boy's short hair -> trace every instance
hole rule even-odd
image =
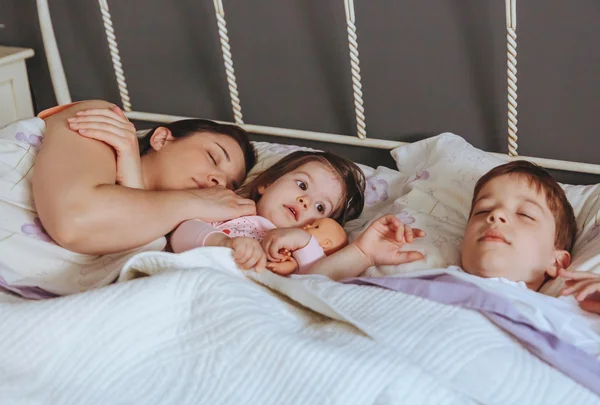
[[[506,164],[495,167],[480,178],[476,184],[472,202],[470,216],[472,215],[474,203],[477,201],[477,197],[482,188],[491,180],[498,177],[510,174],[516,174],[525,176],[530,180],[530,184],[536,187],[538,191],[545,194],[548,206],[555,219],[556,230],[555,237],[555,246],[557,249],[564,250],[571,252],[577,231],[576,219],[572,207],[559,183],[544,169],[532,163],[522,160],[517,160]]]
[[[284,157],[241,187],[239,194],[244,197],[249,198],[257,202],[261,198],[258,190],[260,186],[267,186],[273,183],[282,176],[310,162],[318,162],[330,168],[336,175],[341,183],[343,191],[341,204],[335,208],[330,217],[342,225],[347,221],[358,218],[364,208],[364,195],[366,183],[365,177],[361,169],[352,161],[328,152],[296,151]]]

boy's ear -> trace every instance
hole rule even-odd
[[[554,259],[552,265],[545,271],[550,277],[555,278],[557,277],[560,269],[566,269],[570,266],[571,258],[570,253],[564,250],[556,250],[554,254]]]
[[[166,143],[174,140],[175,139],[172,135],[171,131],[164,127],[158,127],[154,132],[151,137],[150,142],[151,147],[156,151],[158,151],[164,147]]]

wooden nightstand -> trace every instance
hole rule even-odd
[[[33,117],[34,114],[26,68],[25,60],[33,56],[34,52],[32,49],[0,46],[0,128],[11,122],[25,118]]]

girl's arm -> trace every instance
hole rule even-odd
[[[330,255],[323,258],[317,262],[309,269],[308,274],[319,274],[324,275],[336,281],[358,276],[362,272],[372,265],[368,257],[359,249],[355,243],[352,243],[342,249]]]
[[[400,250],[405,244],[413,242],[415,238],[425,237],[425,232],[417,228],[413,229],[400,221],[393,215],[386,215],[374,221],[355,241],[344,248],[322,259],[309,269],[308,273],[324,275],[334,280],[339,280],[358,276],[369,267],[384,265],[397,265],[423,259],[423,254],[416,251],[404,251]]]
[[[60,245],[75,252],[86,254],[104,254],[117,252],[141,246],[165,235],[186,219],[214,215],[216,210],[229,210],[234,215],[247,215],[248,205],[242,208],[239,202],[240,198],[227,189],[214,187],[209,189],[182,191],[150,191],[127,188],[116,184],[116,162],[113,149],[104,143],[85,138],[70,130],[66,119],[74,116],[76,112],[96,108],[113,108],[112,104],[102,101],[88,101],[79,103],[46,119],[46,131],[41,149],[36,158],[33,180],[33,196],[39,217],[49,235]]]
[[[233,251],[233,257],[237,265],[244,270],[254,268],[258,271],[263,270],[266,264],[266,256],[258,241],[248,237],[239,237],[231,238],[209,224],[199,220],[190,220],[182,223],[173,233],[171,237],[171,245],[174,253],[179,253],[199,247],[208,246],[218,246],[231,248]]]

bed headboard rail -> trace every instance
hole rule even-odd
[[[213,0],[226,75],[235,124],[240,125],[249,132],[266,135],[383,149],[392,149],[406,143],[367,137],[365,110],[362,95],[357,31],[355,22],[354,0],[344,0],[350,57],[352,82],[357,133],[353,136],[247,124],[243,120],[242,108],[233,63],[233,58],[227,30],[223,0]],[[518,155],[518,134],[517,39],[516,0],[505,0],[507,39],[508,154],[498,153],[493,154],[506,160],[525,159],[547,168],[600,175],[600,165],[596,164],[542,158]],[[162,123],[190,117],[186,117],[137,111],[133,109],[119,52],[117,40],[107,0],[98,0],[123,108],[130,119]],[[66,104],[72,101],[54,33],[52,22],[47,0],[37,0],[39,20],[54,90],[59,104]]]

